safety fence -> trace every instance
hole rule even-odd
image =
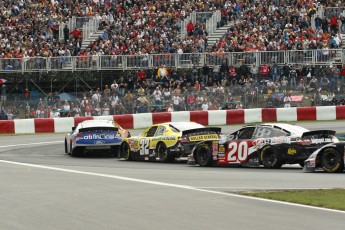
[[[230,65],[239,65],[243,63],[247,65],[251,65],[255,63],[258,67],[263,64],[274,64],[283,65],[287,64],[292,65],[328,65],[330,64],[337,65],[345,63],[345,50],[339,49],[322,49],[318,50],[300,50],[278,51],[248,52],[241,52],[221,53],[217,52],[209,53],[163,54],[129,55],[103,55],[81,56],[38,57],[16,58],[0,58],[0,72],[39,72],[62,71],[119,70],[130,70],[154,68],[164,65],[168,67],[177,68],[186,68],[201,67],[206,64],[211,66],[214,65],[220,65],[225,61]]]
[[[176,122],[180,121],[187,122],[191,121],[206,125],[221,125],[242,124],[266,122],[278,122],[309,121],[336,120],[345,119],[345,106],[327,106],[323,107],[304,107],[282,108],[268,108],[228,110],[196,111],[169,112],[159,113],[148,113],[105,116],[87,117],[45,118],[9,120],[0,120],[0,134],[17,134],[54,133],[69,132],[73,126],[75,126],[80,122],[86,120],[112,120],[117,122],[124,128],[131,129],[135,129],[148,127],[154,124],[166,122]]]

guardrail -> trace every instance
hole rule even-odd
[[[39,72],[62,71],[119,70],[131,70],[153,68],[165,65],[174,68],[186,68],[201,67],[205,64],[210,65],[221,65],[224,60],[230,65],[238,65],[243,61],[247,66],[256,63],[257,65],[277,63],[279,65],[283,65],[287,64],[292,65],[327,65],[331,64],[336,65],[340,65],[345,63],[345,50],[339,49],[324,49],[320,50],[301,50],[279,51],[245,52],[241,52],[221,53],[217,52],[209,53],[163,54],[131,55],[113,55],[73,56],[50,57],[14,58],[0,58],[0,73],[23,72]]]
[[[145,128],[157,123],[181,121],[187,122],[191,121],[206,125],[220,125],[243,124],[263,122],[300,121],[315,121],[336,120],[345,119],[345,106],[326,106],[322,107],[304,107],[282,108],[262,108],[254,109],[222,110],[200,111],[167,112],[161,113],[148,113],[104,116],[90,117],[45,118],[8,120],[0,120],[0,134],[13,134],[36,133],[53,133],[70,132],[72,127],[85,120],[103,119],[116,121],[124,128],[130,129]]]

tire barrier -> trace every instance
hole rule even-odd
[[[130,129],[135,129],[148,127],[154,124],[165,122],[192,121],[205,125],[220,125],[245,124],[263,122],[280,122],[330,120],[336,120],[345,119],[345,106],[325,106],[323,107],[303,107],[281,108],[264,108],[237,110],[221,110],[199,111],[166,112],[158,113],[147,113],[137,114],[115,115],[108,116],[86,117],[49,118],[45,119],[40,118],[32,119],[4,120],[0,120],[0,134],[23,134],[46,133],[58,133],[69,132],[72,127],[85,120],[103,119],[117,121],[123,128]]]

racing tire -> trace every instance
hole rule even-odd
[[[344,169],[344,164],[343,157],[336,149],[330,148],[326,148],[323,152],[321,156],[321,166],[323,169],[325,171],[329,173],[338,173],[343,171]]]
[[[167,147],[164,143],[159,143],[157,146],[157,153],[159,157],[161,162],[167,163],[168,162],[172,162],[174,158],[170,155],[169,156],[169,151]]]
[[[121,150],[120,157],[121,155],[123,159],[127,161],[131,161],[132,159],[132,157],[130,151],[130,146],[126,143],[121,146]]]
[[[266,146],[261,150],[260,159],[264,167],[267,168],[276,169],[281,168],[281,167],[283,164],[279,156],[279,155],[272,146]]]
[[[69,154],[68,153],[67,140],[65,139],[64,145],[65,149],[65,153]]]
[[[212,166],[212,154],[209,146],[205,144],[206,145],[202,145],[198,146],[196,150],[195,151],[196,163],[197,163],[202,167],[207,167]]]
[[[76,148],[72,149],[72,143],[70,143],[69,150],[69,152],[70,150],[69,155],[71,155],[71,157],[77,157],[79,155],[77,149]]]

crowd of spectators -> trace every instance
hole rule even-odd
[[[212,52],[290,50],[338,48],[341,42],[338,31],[345,26],[344,15],[338,17],[331,15],[322,19],[316,18],[315,23],[317,30],[311,30],[311,17],[315,12],[318,5],[343,7],[344,3],[340,1],[336,3],[329,1],[303,1],[295,0],[278,2],[273,0],[253,1],[222,0],[214,1],[200,0],[174,1],[130,0],[121,0],[117,1],[109,0],[75,0],[25,1],[1,1],[0,8],[0,58],[19,58],[12,66],[19,69],[20,58],[32,57],[39,58],[34,62],[28,64],[43,69],[46,63],[39,57],[53,57],[53,65],[64,64],[69,56],[85,56],[86,59],[102,55],[140,55],[170,53],[195,53],[207,51]],[[190,21],[187,26],[188,35],[184,37],[179,36],[181,23],[192,11],[201,12],[213,12],[217,10],[221,10],[222,19],[220,23],[220,27],[230,21],[238,20],[217,43],[208,48],[205,15],[198,18],[195,25]],[[87,47],[82,49],[82,33],[79,29],[65,27],[62,31],[64,39],[59,41],[59,25],[73,16],[80,17],[98,16],[100,23],[98,29],[104,32],[99,38],[90,42]]]
[[[95,88],[81,94],[75,99],[62,101],[57,92],[41,98],[38,102],[32,103],[27,91],[16,90],[10,100],[14,99],[26,109],[25,117],[31,117],[84,116],[110,115],[167,111],[236,109],[272,106],[277,107],[287,107],[286,98],[282,97],[270,104],[270,100],[275,95],[285,94],[285,96],[297,95],[308,96],[314,100],[304,106],[330,104],[334,97],[338,98],[344,94],[345,66],[334,66],[330,65],[324,66],[291,66],[287,65],[280,67],[276,65],[270,66],[242,65],[238,67],[230,66],[225,61],[222,65],[211,68],[206,65],[202,68],[195,68],[190,71],[184,71],[178,72],[163,65],[159,68],[126,72],[118,79],[100,88]],[[337,104],[342,104],[343,100],[338,100]],[[24,106],[19,102],[25,100]],[[320,97],[327,94],[327,98]],[[9,109],[11,103],[7,103]]]
[[[345,29],[345,15],[338,16],[334,14],[330,15],[330,19],[325,16],[324,18],[315,17],[315,21],[316,31],[311,28],[311,19],[318,7],[322,3],[315,1],[303,1],[293,0],[291,1],[281,1],[279,5],[275,4],[275,1],[262,1],[254,3],[244,14],[241,22],[233,25],[222,38],[212,46],[211,51],[215,52],[243,52],[264,51],[287,50],[301,50],[339,48],[341,47],[341,42],[340,29]],[[336,3],[329,3],[332,1],[323,1],[325,7],[344,7],[344,3],[340,1]]]

